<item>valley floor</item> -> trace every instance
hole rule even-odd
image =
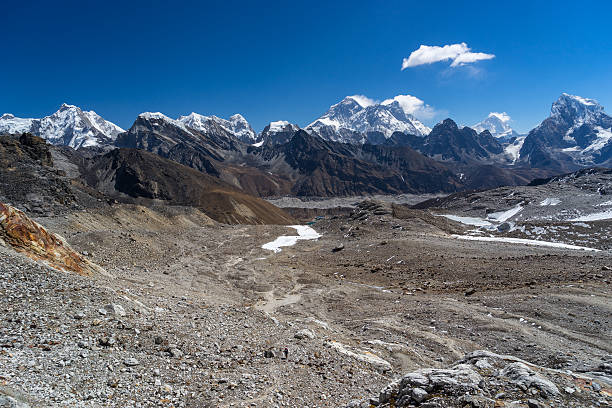
[[[239,406],[336,407],[374,396],[394,377],[422,367],[445,367],[469,352],[482,349],[515,356],[541,366],[572,371],[592,371],[612,354],[612,301],[609,253],[534,247],[505,243],[458,240],[452,237],[454,224],[413,211],[398,218],[386,213],[357,220],[345,216],[327,217],[312,225],[322,238],[300,241],[276,254],[260,246],[295,231],[283,226],[230,226],[213,223],[194,210],[158,211],[135,206],[114,207],[38,220],[106,270],[108,275],[85,278],[51,270],[0,246],[0,306],[4,316],[0,325],[0,392],[35,406],[208,407]]]

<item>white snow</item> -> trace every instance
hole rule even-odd
[[[210,129],[210,122],[214,122],[226,131],[241,140],[246,141],[254,141],[257,137],[257,135],[243,116],[239,114],[234,114],[227,120],[213,115],[211,116],[206,116],[193,112],[186,116],[180,116],[177,120],[190,128],[200,132],[208,133]]]
[[[567,220],[571,222],[576,221],[578,222],[583,221],[596,221],[601,220],[612,219],[612,210],[606,210],[606,211],[594,213],[586,215],[581,216],[573,219]]]
[[[255,143],[252,144],[252,146],[257,147],[261,147],[264,143],[263,139],[262,141]]]
[[[573,99],[584,105],[589,106],[593,106],[598,104],[595,100],[584,98],[580,96],[567,94],[568,93],[563,93],[563,96]]]
[[[296,229],[298,234],[297,236],[280,236],[273,241],[262,245],[262,249],[270,250],[276,253],[281,252],[281,247],[292,246],[296,244],[298,240],[310,240],[317,239],[322,236],[312,228],[308,226],[298,225],[294,225],[289,227]]]
[[[331,341],[327,343],[327,344],[336,351],[340,353],[356,359],[370,364],[382,371],[390,371],[392,368],[391,364],[370,351],[357,349],[354,351],[350,350],[349,347],[335,341]]]
[[[470,127],[480,133],[487,129],[494,137],[505,139],[519,134],[513,130],[510,125],[511,117],[505,112],[490,112],[486,119]]]
[[[610,200],[605,202],[595,205],[598,206],[612,206],[612,200]]]
[[[596,126],[594,129],[597,133],[597,137],[589,146],[584,149],[584,152],[588,152],[601,150],[604,147],[612,140],[612,128],[605,129],[600,126]]]
[[[512,159],[512,164],[515,164],[520,157],[520,151],[524,143],[526,136],[518,136],[513,143],[507,145],[504,149],[505,154]]]
[[[498,222],[504,222],[521,212],[523,208],[520,204],[511,209],[504,211],[492,213],[487,216],[488,219]]]
[[[421,113],[425,114],[432,111],[431,107],[419,99],[410,95],[399,95],[380,103],[372,101],[368,102],[354,96],[346,97],[343,101],[331,106],[325,114],[307,126],[305,130],[313,130],[320,134],[337,141],[346,142],[343,135],[329,136],[330,129],[322,132],[322,128],[331,128],[331,133],[336,133],[342,130],[360,132],[382,132],[387,139],[396,131],[422,136],[429,134],[431,130],[412,115]]]
[[[479,241],[500,242],[520,244],[548,247],[568,249],[590,251],[599,252],[600,250],[593,248],[579,246],[561,243],[545,241],[524,239],[517,238],[497,237],[470,236],[460,235],[452,235],[453,238],[468,240]]]
[[[288,121],[272,121],[274,122],[270,122],[269,127],[270,125],[269,132],[279,132],[283,131],[286,126],[290,124]]]
[[[150,120],[160,120],[167,123],[177,127],[189,133],[193,134],[185,125],[182,121],[176,120],[169,117],[159,112],[144,112],[138,115],[138,116],[145,119]]]
[[[112,123],[105,120],[93,111],[84,111],[73,105],[63,104],[60,109],[51,115],[39,119],[33,118],[18,118],[10,114],[5,114],[0,117],[0,133],[17,133],[30,132],[49,141],[49,143],[57,145],[67,145],[76,149],[87,146],[96,146],[103,142],[112,142],[123,129]]]
[[[0,133],[17,134],[28,132],[31,130],[33,123],[38,119],[28,118],[18,118],[11,114],[3,114],[0,118]]]
[[[555,206],[561,203],[561,200],[557,198],[547,198],[545,199],[538,204],[541,206]]]
[[[454,221],[469,225],[482,227],[480,226],[491,226],[494,225],[487,221],[480,218],[474,217],[468,217],[452,215],[439,215]]]

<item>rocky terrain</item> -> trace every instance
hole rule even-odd
[[[86,154],[45,144],[40,138],[29,135],[0,138],[1,196],[0,229],[0,406],[141,407],[261,406],[314,407],[364,406],[585,407],[610,405],[612,392],[610,282],[610,170],[593,169],[535,181],[529,185],[441,196],[379,196],[377,201],[360,197],[311,201],[286,198],[272,201],[288,210],[241,192],[224,180],[142,150],[124,149]],[[416,171],[383,146],[347,146],[322,141],[324,149],[300,149],[300,166],[319,159],[328,170],[337,158],[377,155],[398,172]],[[299,222],[314,229],[279,225]]]
[[[0,387],[3,403],[24,406],[250,406],[325,407],[411,404],[425,406],[465,406],[605,406],[610,403],[610,268],[609,253],[458,240],[454,235],[465,234],[469,227],[427,212],[385,202],[362,202],[346,215],[324,217],[312,225],[322,236],[315,240],[300,241],[275,253],[260,246],[292,231],[284,226],[218,224],[193,207],[121,204],[37,219],[46,229],[64,237],[72,248],[105,270],[88,277],[52,269],[0,246],[1,305],[5,317],[0,325]]]
[[[593,168],[546,179],[534,180],[529,186],[503,187],[495,189],[465,193],[459,193],[446,197],[436,197],[413,206],[420,209],[430,208],[439,215],[472,227],[469,235],[474,239],[525,239],[539,242],[576,245],[591,249],[608,250],[612,249],[609,237],[612,232],[610,220],[612,216],[612,200],[608,192],[612,190],[612,170],[603,168]]]

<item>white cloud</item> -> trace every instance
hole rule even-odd
[[[489,117],[496,117],[503,122],[510,122],[511,118],[506,112],[490,112],[488,116]]]
[[[393,98],[385,100],[380,104],[385,105],[392,104],[395,100],[401,106],[405,113],[412,115],[419,119],[430,119],[434,117],[437,113],[434,108],[426,104],[420,99],[411,95],[398,95]]]
[[[404,58],[402,64],[402,70],[411,67],[422,65],[430,64],[442,61],[452,60],[451,67],[461,66],[482,60],[486,60],[494,58],[495,54],[489,54],[478,52],[472,52],[465,42],[458,44],[452,44],[441,46],[432,46],[422,45],[416,50],[412,52],[408,58]]]
[[[354,100],[360,105],[364,108],[370,106],[375,105],[377,102],[374,100],[363,95],[353,95],[347,97],[350,98]]]
[[[464,65],[482,60],[487,60],[495,58],[495,54],[477,53],[468,52],[463,54],[458,55],[452,62],[451,67],[461,66]]]

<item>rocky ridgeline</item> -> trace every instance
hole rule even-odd
[[[361,202],[356,205],[357,208],[349,214],[349,218],[353,220],[362,221],[366,220],[369,216],[379,216],[392,214],[390,210],[385,203],[367,200]]]
[[[532,408],[559,407],[608,407],[612,402],[612,358],[584,373],[580,374],[537,366],[512,356],[502,355],[480,350],[467,354],[464,358],[449,368],[439,369],[428,368],[409,373],[387,385],[377,396],[365,401],[352,401],[346,408],[386,407],[424,407],[433,408],[454,407],[491,408],[495,407]]]
[[[81,275],[91,275],[97,272],[103,272],[102,269],[71,249],[62,237],[47,231],[44,227],[27,217],[23,212],[0,202],[0,245],[9,246],[35,260],[43,262],[55,268]]]

